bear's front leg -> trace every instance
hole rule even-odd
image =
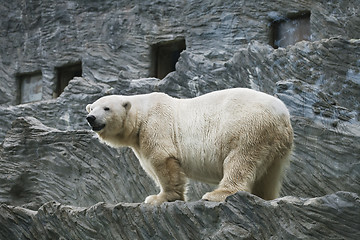
[[[153,173],[154,173],[161,190],[159,194],[155,195],[150,195],[145,199],[145,203],[153,204],[154,205],[158,205],[164,202],[171,201],[181,200],[185,201],[185,195],[186,177],[179,163],[176,159],[172,158],[168,158],[165,160],[155,160],[157,159],[151,161]]]

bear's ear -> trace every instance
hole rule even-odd
[[[126,110],[127,112],[131,107],[131,103],[128,101],[124,101],[126,102],[122,103],[122,105]]]
[[[86,110],[89,114],[91,110],[90,111],[91,105],[92,104],[88,104],[86,107]]]

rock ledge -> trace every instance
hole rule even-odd
[[[63,205],[54,201],[48,202],[35,211],[29,210],[25,208],[9,206],[4,204],[0,206],[0,239],[6,239],[144,239],[244,239],[275,239],[306,238],[310,236],[315,239],[355,239],[359,236],[360,222],[358,215],[360,208],[360,198],[356,193],[340,192],[316,198],[299,198],[289,196],[270,201],[266,201],[245,192],[240,192],[229,197],[225,203],[218,203],[201,201],[165,203],[159,206],[155,207],[142,203],[131,203],[107,204],[102,202],[87,208]]]

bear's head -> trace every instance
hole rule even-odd
[[[88,104],[86,107],[88,114],[86,118],[93,131],[94,131],[102,138],[106,141],[108,139],[122,134],[124,130],[124,126],[125,122],[128,112],[131,107],[131,103],[129,101],[125,101],[121,96],[110,95],[112,96],[106,96],[99,99],[92,104]]]

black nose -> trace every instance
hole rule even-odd
[[[93,115],[90,115],[86,117],[86,119],[90,124],[94,123],[94,122],[96,119],[97,118]]]

